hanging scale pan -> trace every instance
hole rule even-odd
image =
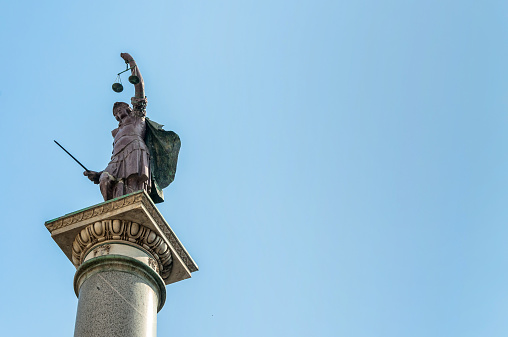
[[[119,93],[123,91],[123,85],[121,84],[121,80],[120,75],[117,75],[117,77],[114,84],[112,86],[113,91]]]

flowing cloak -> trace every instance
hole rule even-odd
[[[146,127],[145,142],[148,148],[150,156],[151,189],[150,196],[154,203],[164,202],[164,198],[162,189],[168,186],[174,179],[176,171],[178,155],[181,144],[179,136],[172,131],[163,130],[163,126],[145,117]]]

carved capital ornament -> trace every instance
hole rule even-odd
[[[72,245],[72,262],[77,267],[82,264],[88,254],[98,246],[105,243],[122,243],[140,248],[150,254],[156,260],[156,264],[150,266],[157,271],[163,279],[167,279],[171,272],[173,262],[171,252],[168,246],[162,237],[152,230],[144,226],[134,222],[123,220],[111,219],[96,222],[87,226],[76,236]]]

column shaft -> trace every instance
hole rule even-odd
[[[79,297],[74,337],[156,337],[156,316],[158,309],[162,307],[165,299],[165,286],[159,275],[145,264],[133,258],[119,255],[107,255],[93,258],[83,263],[76,273],[74,284]]]

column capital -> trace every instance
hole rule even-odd
[[[199,269],[174,232],[162,216],[145,191],[139,191],[74,212],[65,215],[45,223],[46,228],[50,231],[52,237],[72,263],[78,268],[90,252],[100,245],[106,242],[128,244],[140,247],[154,257],[159,272],[166,285],[191,277],[191,273]]]
[[[110,249],[117,243],[131,245],[148,253],[152,257],[147,259],[146,264],[156,271],[163,279],[167,279],[171,273],[172,265],[172,258],[170,249],[162,237],[152,230],[146,227],[130,221],[115,219],[99,221],[86,227],[75,237],[72,247],[72,261],[76,268],[80,266],[90,254],[93,257],[114,254],[116,253]]]

